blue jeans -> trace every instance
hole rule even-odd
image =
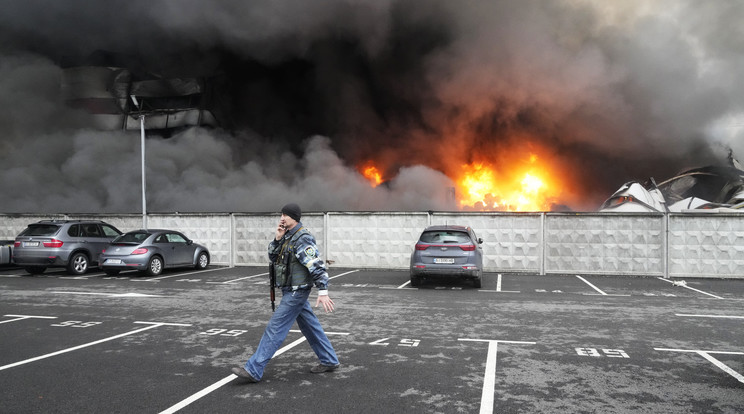
[[[257,349],[244,366],[251,376],[258,380],[262,378],[265,367],[286,338],[295,320],[311,347],[318,357],[321,364],[331,366],[339,364],[336,354],[317,317],[312,310],[308,300],[311,289],[300,289],[293,291],[289,288],[282,288],[282,298],[266,327]]]

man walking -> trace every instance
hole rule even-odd
[[[308,303],[308,299],[313,283],[318,289],[318,297],[315,306],[322,305],[326,313],[334,311],[334,303],[328,295],[328,274],[324,263],[317,248],[315,238],[301,224],[301,209],[297,204],[291,203],[284,206],[281,211],[281,217],[275,232],[275,237],[268,247],[269,258],[276,276],[276,287],[281,288],[282,298],[270,320],[255,352],[242,367],[233,367],[232,372],[237,376],[249,382],[259,382],[263,376],[264,368],[286,338],[292,325],[296,321],[302,333],[320,360],[319,364],[311,369],[314,374],[333,371],[340,366],[337,356],[317,317]]]

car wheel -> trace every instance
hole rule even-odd
[[[72,255],[69,262],[67,267],[68,273],[77,275],[81,275],[87,272],[89,264],[89,259],[85,253],[78,252]]]
[[[151,276],[157,276],[161,274],[163,270],[163,261],[161,257],[157,256],[153,256],[149,261],[147,266],[146,273]]]
[[[25,267],[25,270],[29,273],[34,275],[39,274],[43,274],[46,269],[46,267],[34,266],[28,266],[30,267]]]
[[[421,282],[421,278],[419,276],[415,276],[411,275],[410,280],[410,282],[411,286],[415,287],[419,286]]]
[[[103,271],[110,276],[115,276],[119,274],[120,272],[120,270],[116,269],[108,269]]]
[[[197,258],[197,262],[195,268],[201,270],[207,268],[207,267],[209,263],[209,258],[206,252],[201,252]]]
[[[482,287],[482,279],[480,276],[474,279],[473,280],[473,286],[478,289]]]

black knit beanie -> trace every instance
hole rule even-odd
[[[298,222],[300,221],[302,213],[300,208],[297,204],[293,203],[289,203],[282,207],[281,212],[286,215]]]

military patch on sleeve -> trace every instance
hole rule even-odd
[[[307,246],[304,251],[307,257],[316,257],[317,253],[315,248],[312,246]]]

